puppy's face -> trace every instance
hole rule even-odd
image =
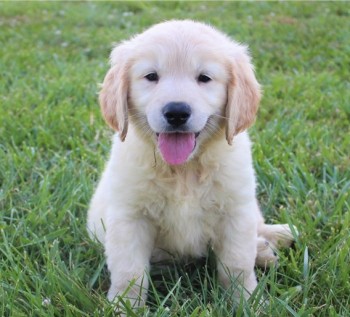
[[[226,67],[215,53],[210,51],[207,43],[190,43],[190,37],[177,41],[171,38],[161,38],[152,34],[147,47],[140,52],[130,68],[130,109],[132,114],[129,119],[143,129],[148,126],[149,137],[157,143],[163,157],[167,163],[175,165],[185,163],[196,151],[200,145],[201,141],[217,131],[220,127],[220,122],[224,116],[224,112],[227,99],[227,83],[230,78]]]
[[[126,137],[128,120],[150,140],[157,145],[163,158],[168,164],[177,165],[185,163],[197,152],[203,142],[226,128],[226,138],[230,144],[234,134],[240,132],[253,121],[259,100],[259,86],[255,79],[245,48],[231,41],[222,34],[206,25],[190,21],[172,21],[157,25],[131,40],[116,47],[111,54],[112,67],[106,77],[100,96],[100,101],[107,122],[120,133],[122,140]]]

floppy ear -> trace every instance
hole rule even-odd
[[[105,76],[99,96],[99,100],[102,112],[106,121],[114,130],[118,131],[121,141],[124,141],[128,130],[128,85],[129,87],[127,72],[128,68],[127,64],[128,56],[125,43],[113,49],[111,56],[111,62],[112,66]]]
[[[227,120],[226,131],[226,137],[227,141],[231,146],[234,135],[245,130],[254,122],[261,96],[260,86],[255,77],[253,66],[251,63],[246,47],[240,45],[236,45],[234,51],[236,52],[232,55],[232,59],[230,67],[231,78],[228,87],[228,101],[226,107],[226,116]]]

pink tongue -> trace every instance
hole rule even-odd
[[[160,133],[158,139],[158,146],[164,159],[168,164],[175,165],[183,164],[188,158],[192,152],[195,146],[195,133]]]

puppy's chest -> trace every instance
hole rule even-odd
[[[224,215],[225,206],[223,197],[224,193],[219,183],[210,178],[202,182],[196,178],[189,179],[190,175],[186,179],[180,178],[153,184],[155,190],[157,191],[156,200],[150,201],[148,205],[145,209],[145,214],[157,228],[157,237],[156,246],[167,250],[171,252],[182,254],[199,256],[204,254],[208,244],[217,235],[216,231],[219,223]]]

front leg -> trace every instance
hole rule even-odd
[[[123,295],[131,301],[132,305],[136,307],[144,305],[147,296],[148,284],[148,279],[147,274],[149,270],[150,260],[155,238],[155,230],[148,220],[140,216],[128,216],[132,213],[124,213],[121,217],[121,211],[115,214],[109,213],[106,225],[106,230],[105,251],[107,259],[107,264],[111,277],[111,285],[108,294],[108,299],[112,301],[118,299],[115,297]]]
[[[259,211],[255,201],[245,204],[235,206],[233,212],[228,213],[224,218],[222,222],[222,227],[218,230],[221,230],[220,239],[214,246],[214,251],[217,257],[219,279],[224,287],[229,287],[231,282],[231,278],[241,283],[244,288],[243,293],[247,300],[257,285],[257,281],[254,270],[255,259],[257,254],[257,224],[258,220],[256,216]],[[240,292],[236,291],[237,296],[240,296]]]

